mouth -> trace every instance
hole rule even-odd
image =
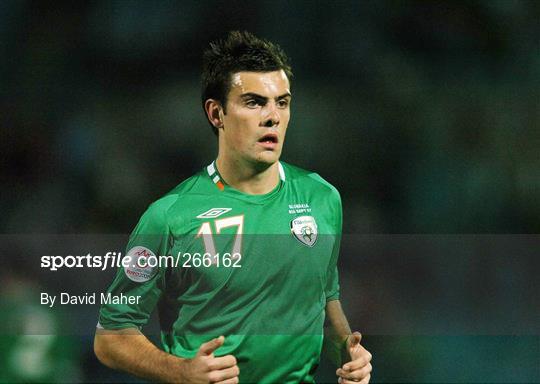
[[[273,133],[267,133],[258,140],[259,143],[268,144],[277,144],[278,142],[278,138],[277,134]]]
[[[268,150],[271,151],[275,150],[278,144],[278,138],[277,134],[273,133],[267,133],[258,140],[258,144],[262,146],[264,150]]]

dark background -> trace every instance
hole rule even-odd
[[[245,29],[280,44],[291,57],[294,71],[292,113],[283,160],[316,171],[340,190],[344,206],[344,239],[340,266],[343,302],[353,328],[364,332],[366,346],[374,352],[375,382],[540,382],[540,314],[538,240],[540,225],[540,2],[500,0],[452,1],[341,1],[337,2],[139,1],[57,2],[7,0],[0,3],[0,230],[3,240],[2,267],[4,286],[1,303],[17,323],[17,303],[37,307],[39,295],[23,297],[23,291],[58,289],[59,276],[40,273],[37,253],[5,246],[17,234],[129,234],[147,205],[214,159],[217,142],[201,111],[199,79],[201,55],[208,42],[232,29]],[[124,379],[99,366],[91,353],[92,329],[60,343],[57,355],[35,363],[34,376],[0,376],[0,380],[105,381]],[[97,312],[72,308],[57,321],[93,325]],[[78,276],[72,287],[107,287],[110,276]],[[2,351],[10,357],[21,343],[5,325]],[[68,365],[70,374],[39,377],[39,367]],[[4,371],[23,372],[15,362],[32,360],[24,354],[2,360]],[[331,368],[322,367],[322,380],[332,379]]]

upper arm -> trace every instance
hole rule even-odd
[[[148,263],[149,259],[169,254],[170,230],[166,214],[168,207],[173,203],[174,195],[160,200],[150,206],[141,218],[131,235],[126,250],[126,257],[130,258],[128,267],[119,267],[115,277],[107,292],[108,297],[131,297],[133,303],[121,303],[103,302],[99,314],[99,325],[106,330],[135,328],[139,329],[147,323],[149,318],[164,290],[164,269],[157,266],[153,267],[144,264],[157,265],[153,263]]]

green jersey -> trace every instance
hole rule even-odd
[[[216,356],[231,354],[237,358],[241,382],[312,382],[321,351],[326,302],[339,298],[337,263],[342,221],[341,201],[337,190],[316,174],[279,162],[280,182],[274,190],[264,195],[248,195],[232,188],[223,182],[214,163],[181,184],[148,208],[130,237],[127,253],[135,263],[120,269],[108,291],[109,298],[123,296],[132,300],[102,302],[98,325],[106,329],[140,328],[146,324],[153,309],[158,306],[163,346],[167,352],[185,358],[193,358],[202,343],[220,335],[225,335],[224,345],[214,352]],[[152,256],[160,261],[150,263]]]

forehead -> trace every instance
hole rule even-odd
[[[265,72],[250,72],[244,71],[235,73],[231,75],[231,82],[230,95],[241,95],[247,93],[255,93],[260,95],[269,97],[282,95],[286,93],[290,92],[290,86],[288,78],[283,70],[277,70],[279,71]]]

